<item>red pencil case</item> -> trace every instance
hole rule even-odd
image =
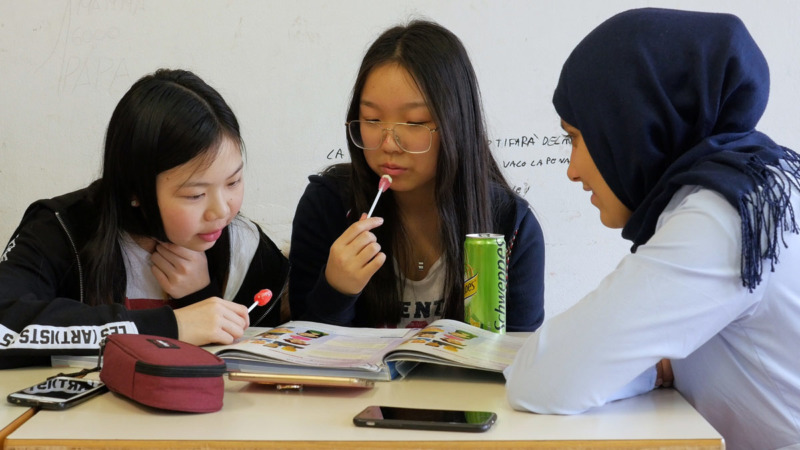
[[[223,404],[225,363],[222,359],[199,347],[178,340],[150,335],[128,334],[112,334],[106,339],[102,353],[102,366],[100,378],[110,390],[140,403],[160,409],[189,412],[211,412],[220,410]]]

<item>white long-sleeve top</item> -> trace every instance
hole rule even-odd
[[[549,320],[526,341],[512,365],[505,370],[508,398],[513,408],[548,414],[576,414],[616,399],[640,394],[653,389],[656,377],[655,364],[662,358],[671,358],[677,390],[723,435],[728,449],[800,448],[800,236],[787,232],[783,236],[788,248],[781,247],[779,262],[772,272],[770,262],[765,260],[762,281],[752,293],[741,284],[741,221],[738,213],[718,192],[691,186],[680,189],[660,216],[655,234],[633,254],[626,255],[616,269],[604,279],[597,288],[565,312]],[[800,222],[800,194],[793,192],[792,200]]]

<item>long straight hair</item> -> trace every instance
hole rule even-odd
[[[367,78],[374,68],[390,63],[397,64],[409,72],[424,97],[440,134],[440,148],[435,181],[435,199],[441,220],[439,233],[442,244],[445,273],[444,294],[444,317],[463,320],[463,245],[466,234],[494,231],[491,195],[492,184],[511,191],[489,149],[478,83],[466,50],[458,37],[437,23],[417,20],[385,31],[370,47],[364,57],[355,82],[347,115],[347,121],[358,119],[361,96]],[[388,219],[375,232],[381,246],[387,253],[387,262],[372,278],[366,286],[357,305],[357,323],[378,326],[395,324],[401,318],[402,272],[398,281],[392,261],[392,254],[396,255],[399,267],[408,267],[411,243],[407,241],[398,216],[393,196],[390,189],[377,207],[376,214]],[[380,178],[368,166],[363,151],[347,139],[351,159],[350,180],[353,211],[367,211]],[[353,214],[352,220],[358,220],[357,214]]]
[[[214,159],[224,138],[232,139],[243,152],[243,146],[236,117],[219,93],[190,71],[161,69],[138,80],[121,99],[111,117],[106,134],[102,177],[97,182],[98,188],[95,200],[100,215],[98,230],[84,248],[82,259],[88,263],[86,295],[89,305],[106,304],[124,299],[126,285],[125,272],[118,240],[122,232],[167,241],[156,195],[156,176],[161,173],[200,157],[209,163]],[[230,259],[230,238],[226,227],[220,240],[208,251],[210,276],[214,285],[224,288]],[[132,205],[132,200],[137,200],[138,206]]]

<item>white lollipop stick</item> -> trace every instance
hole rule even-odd
[[[367,218],[371,217],[372,214],[382,193],[386,191],[392,183],[392,179],[390,175],[384,174],[381,178],[379,184],[379,190],[367,215]]]

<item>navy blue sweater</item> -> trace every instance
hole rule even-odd
[[[355,305],[360,296],[342,294],[329,285],[324,274],[331,244],[351,225],[347,215],[347,208],[340,185],[331,177],[320,175],[312,175],[303,195],[299,201],[293,222],[290,253],[291,273],[289,284],[289,297],[293,319],[309,320],[345,326],[368,326],[357,321]],[[543,299],[544,295],[544,242],[541,227],[524,199],[514,194],[513,202],[496,202],[506,205],[506,209],[494,211],[494,215],[499,218],[500,228],[509,246],[509,257],[507,296],[507,331],[533,331],[542,324],[544,317]],[[512,195],[497,187],[493,191],[493,198]]]

